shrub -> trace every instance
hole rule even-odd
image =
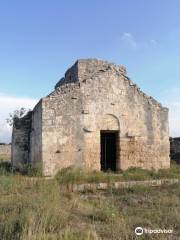
[[[25,164],[23,165],[21,170],[19,171],[24,175],[26,175],[30,177],[37,177],[42,176],[42,164],[38,163],[34,165],[27,163],[29,164]]]
[[[0,159],[0,175],[7,175],[11,174],[13,169],[12,170],[12,166],[10,162],[6,161],[1,161]]]

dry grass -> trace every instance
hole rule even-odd
[[[160,240],[168,239],[168,235],[145,235],[136,239],[134,232],[136,226],[148,227],[153,229],[160,228],[173,229],[176,233],[180,228],[180,189],[178,185],[155,187],[157,188],[136,187],[128,189],[101,191],[96,192],[74,193],[66,191],[60,193],[60,183],[56,179],[46,180],[42,179],[28,178],[18,174],[1,174],[0,179],[0,240],[59,240],[63,239],[68,240],[98,240],[102,239],[109,240],[150,239],[156,239]]]
[[[158,171],[150,170],[146,170],[139,168],[129,168],[128,170],[121,172],[118,173],[108,172],[90,171],[78,168],[74,168],[70,167],[62,170],[57,173],[56,177],[57,181],[61,184],[66,184],[83,183],[112,182],[120,181],[139,180],[150,180],[154,179],[171,178],[180,178],[180,165],[176,164],[177,163],[172,163],[170,169],[162,169]]]

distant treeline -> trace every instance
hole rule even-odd
[[[0,142],[0,145],[11,145],[11,143],[4,143]]]

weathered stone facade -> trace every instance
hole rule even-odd
[[[34,164],[37,162],[42,162],[44,175],[54,175],[58,170],[72,165],[84,167],[96,170],[101,170],[101,157],[102,153],[101,138],[102,133],[116,133],[116,158],[115,160],[116,170],[125,169],[132,167],[140,167],[150,169],[169,168],[170,164],[169,154],[170,150],[169,142],[168,109],[163,107],[157,101],[143,93],[127,76],[125,68],[108,62],[94,59],[87,59],[85,60],[79,60],[65,73],[65,77],[58,82],[53,92],[46,97],[40,100],[30,115],[20,120],[19,125],[14,124],[12,144],[13,148],[12,160],[14,165],[29,161]]]
[[[170,147],[171,159],[175,161],[179,164],[180,164],[180,137],[175,137],[177,138],[170,138]]]

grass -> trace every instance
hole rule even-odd
[[[179,203],[180,193],[179,185],[165,186],[155,188],[137,187],[128,189],[101,191],[90,193],[74,193],[66,191],[60,192],[59,183],[54,179],[49,180],[29,178],[19,175],[9,175],[11,176],[1,175],[0,180],[0,240],[53,240],[57,239],[78,240],[96,240],[105,239],[124,240],[135,239],[134,228],[138,226],[154,229],[159,228],[174,229],[174,233],[180,230],[180,207]],[[155,235],[151,236],[145,235],[140,239],[168,239],[166,235]]]
[[[154,229],[173,229],[176,235],[180,234],[180,187],[176,184],[170,186],[152,187],[146,187],[138,186],[127,189],[121,189],[117,190],[109,188],[108,190],[79,193],[70,192],[66,189],[60,191],[60,186],[69,183],[94,182],[124,180],[137,180],[179,177],[180,170],[178,165],[173,164],[170,170],[163,170],[156,172],[139,169],[131,169],[119,174],[91,172],[70,168],[62,170],[54,179],[33,178],[25,176],[19,173],[12,173],[10,164],[0,163],[0,239],[3,240],[102,240],[155,239],[161,240],[170,239],[168,235],[160,234],[147,234],[137,238],[134,233],[135,227],[139,226]]]
[[[0,160],[0,175],[9,175],[12,171],[12,167],[10,162],[6,161],[4,161]]]
[[[129,168],[128,170],[121,172],[117,173],[109,172],[103,172],[93,171],[83,170],[79,168],[74,168],[70,167],[62,170],[58,172],[56,176],[56,180],[61,184],[71,184],[78,183],[109,182],[123,181],[136,180],[150,180],[154,179],[171,178],[180,178],[180,165],[176,164],[177,163],[172,163],[170,169],[162,169],[158,171],[150,170],[146,170],[139,168]]]
[[[154,179],[171,178],[180,178],[180,165],[172,161],[170,169],[161,169],[157,171],[153,170],[147,170],[139,168],[130,168],[125,171],[121,171],[117,173],[112,172],[92,171],[85,169],[70,167],[61,170],[57,173],[55,177],[57,181],[61,184],[89,183],[112,182],[123,181],[150,180]],[[12,168],[11,163],[7,161],[0,159],[0,175],[9,175],[16,174],[25,175],[31,177],[38,177],[42,176],[42,166],[39,164],[35,167],[29,164],[24,164],[22,168],[21,172]]]
[[[42,176],[42,168],[41,164],[37,164],[36,166],[32,166],[31,164],[25,164],[21,166],[21,171],[13,168],[11,162],[9,161],[3,160],[5,159],[0,159],[0,175],[8,175],[8,176],[13,174],[14,175],[16,174],[29,176],[30,177],[38,177]]]

